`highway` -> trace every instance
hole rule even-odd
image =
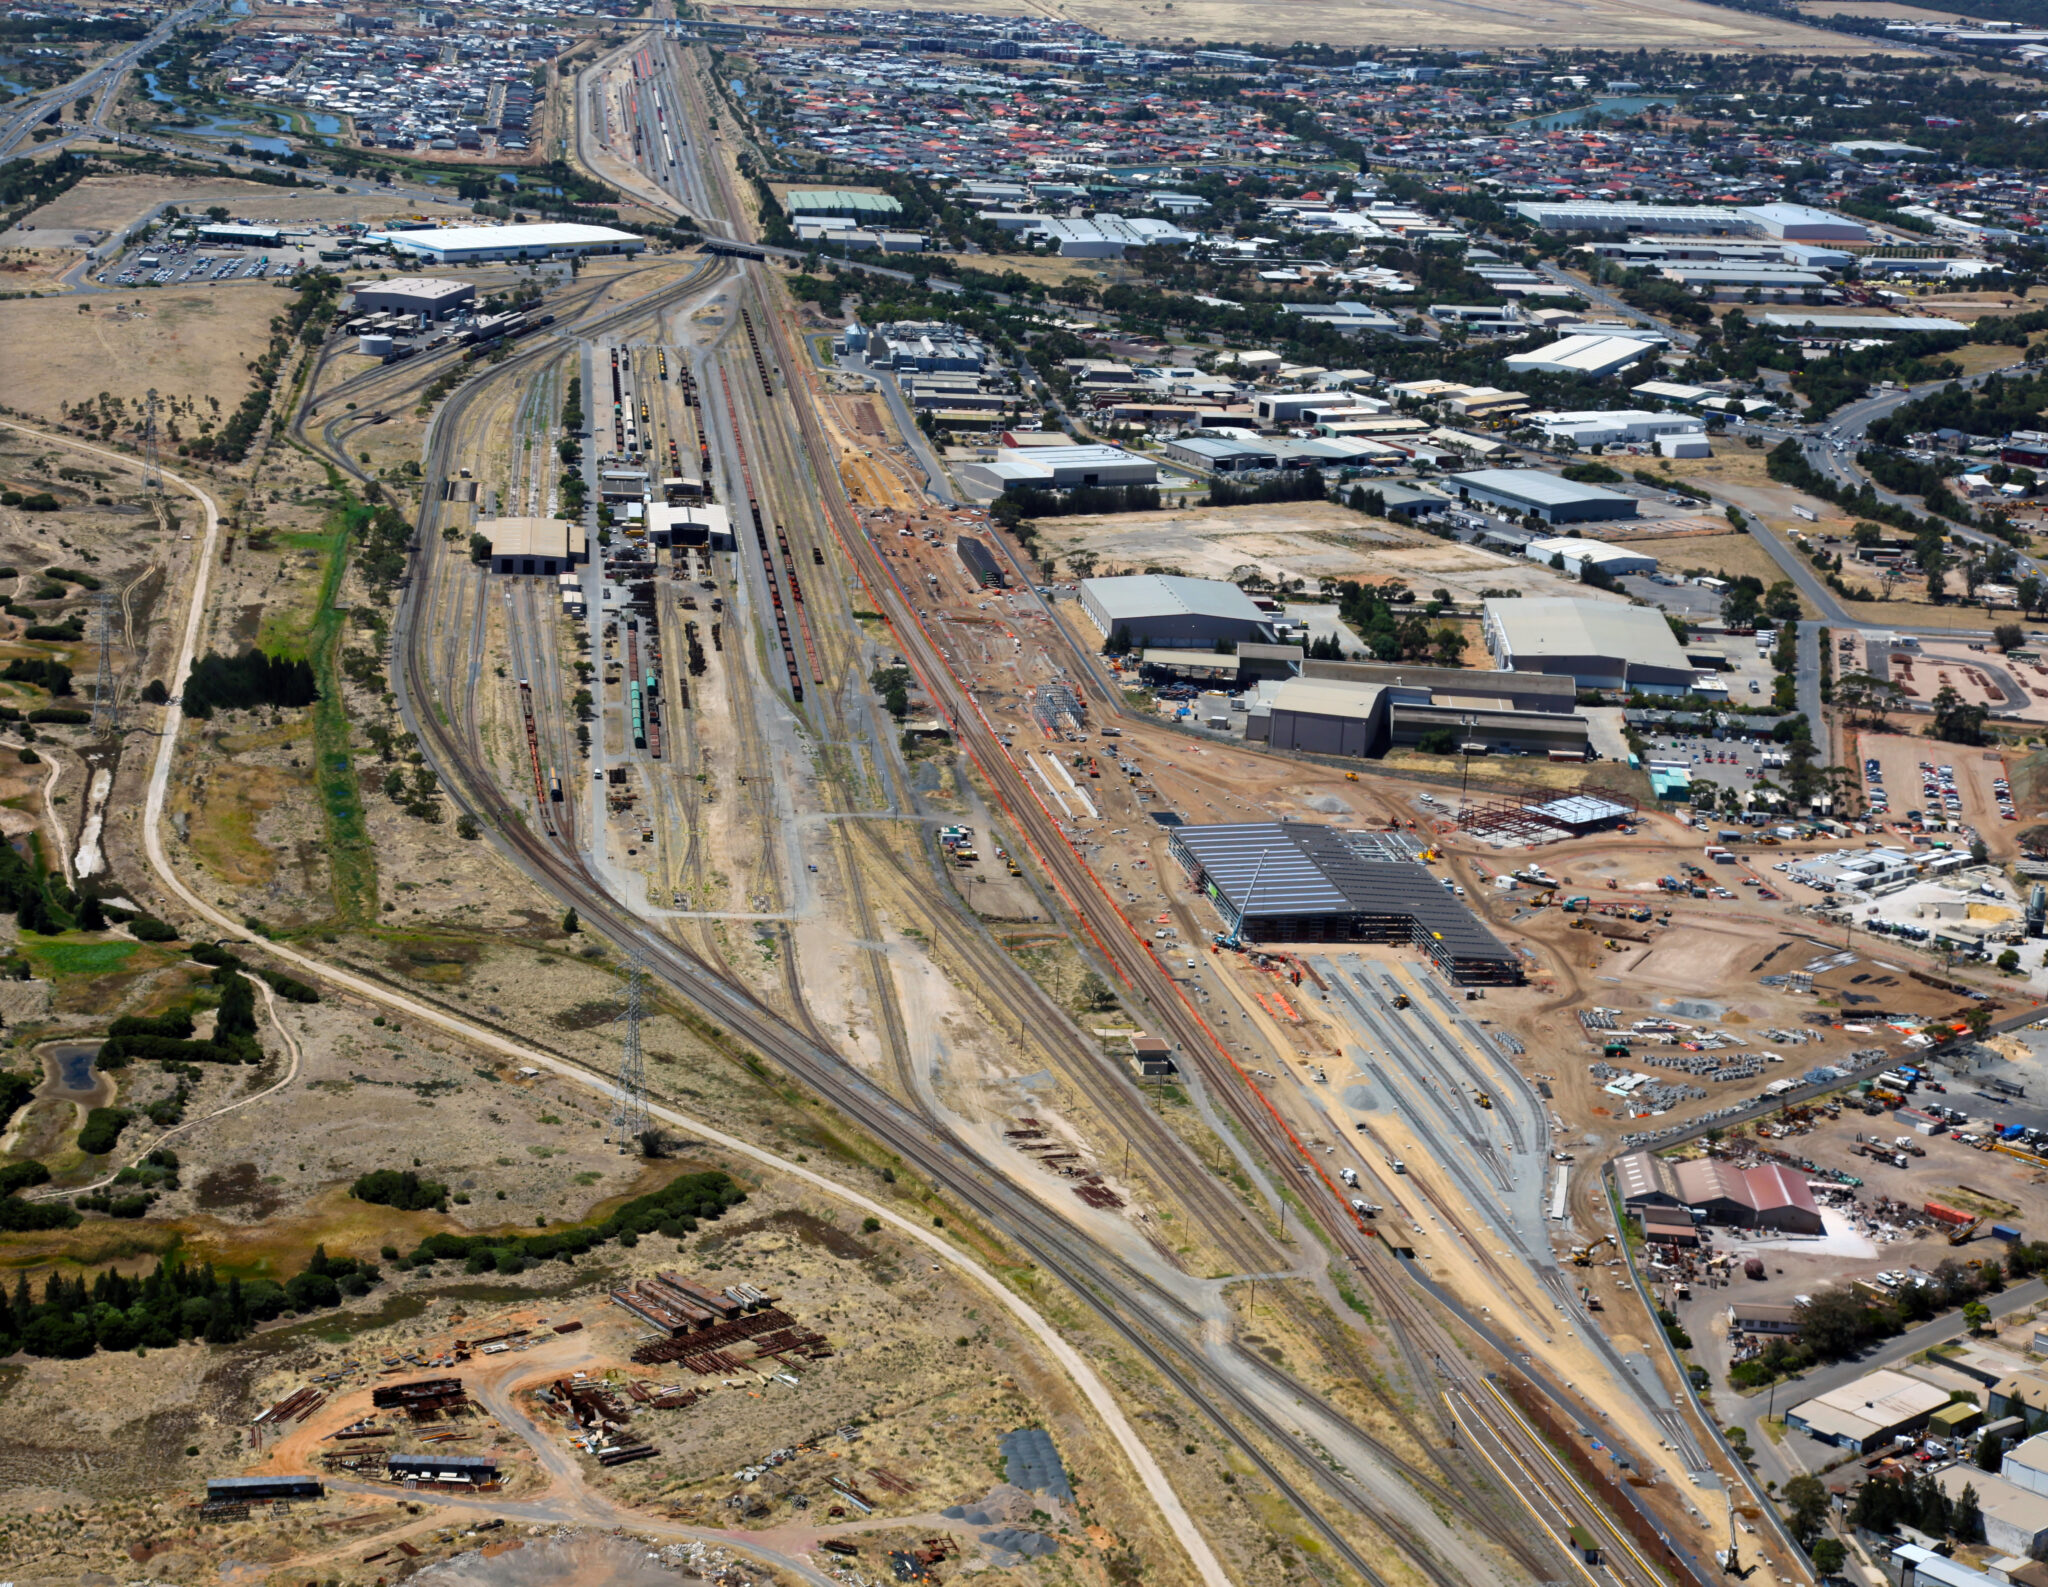
[[[168,12],[144,38],[125,44],[68,82],[0,108],[0,160],[13,155],[37,125],[85,95],[95,96],[90,119],[76,124],[76,131],[101,129],[106,108],[117,95],[119,83],[140,59],[161,45],[182,27],[210,16],[225,0],[196,0],[196,4]]]

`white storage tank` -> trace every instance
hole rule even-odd
[[[389,355],[394,349],[394,338],[388,334],[365,334],[359,337],[358,350],[361,355],[381,357]]]

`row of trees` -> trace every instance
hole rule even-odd
[[[378,1266],[349,1258],[331,1258],[318,1246],[304,1269],[282,1285],[266,1279],[219,1278],[211,1264],[188,1267],[174,1258],[161,1260],[147,1277],[131,1277],[109,1268],[91,1279],[51,1275],[38,1300],[23,1275],[10,1297],[0,1292],[0,1355],[19,1350],[35,1356],[77,1359],[98,1351],[171,1346],[193,1339],[221,1345],[243,1338],[258,1324],[292,1311],[309,1312],[338,1306],[345,1297],[364,1294],[381,1279]]]

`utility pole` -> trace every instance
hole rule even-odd
[[[611,1134],[622,1154],[630,1152],[650,1126],[645,1090],[645,1075],[641,1040],[646,962],[643,952],[636,947],[629,954],[627,968],[627,1006],[622,1018],[626,1027],[624,1044],[616,1080],[617,1096],[611,1123]]]
[[[98,597],[99,635],[97,676],[95,686],[92,725],[95,731],[118,729],[118,710],[112,654],[113,591],[102,588]]]

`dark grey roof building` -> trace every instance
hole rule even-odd
[[[1523,978],[1522,960],[1489,932],[1466,906],[1450,895],[1430,871],[1379,835],[1295,822],[1275,822],[1175,828],[1170,848],[1197,887],[1207,894],[1233,932],[1260,941],[1354,941],[1409,942],[1430,957],[1451,979],[1462,984],[1518,984]]]

